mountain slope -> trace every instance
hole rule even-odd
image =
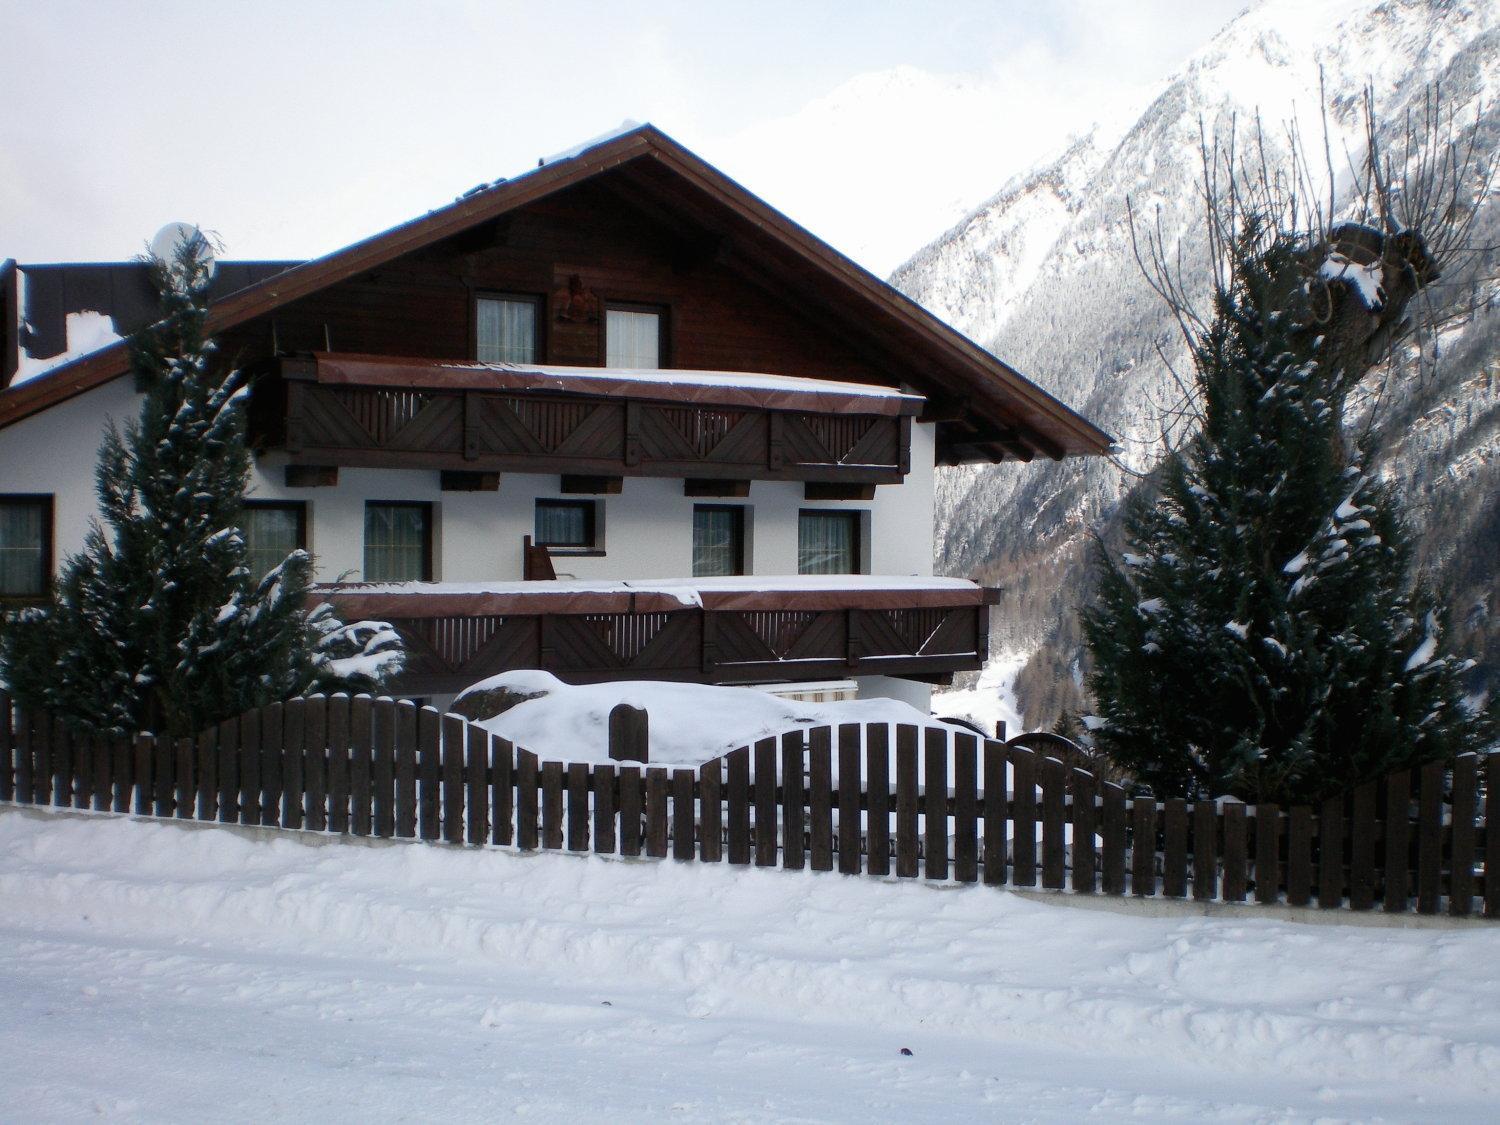
[[[1308,4],[1271,0],[1238,17],[1169,80],[1140,117],[1123,129],[1101,126],[1050,163],[1015,181],[895,272],[892,281],[1118,437],[1122,466],[1138,474],[1159,458],[1163,414],[1179,397],[1167,360],[1181,372],[1186,351],[1166,308],[1146,284],[1134,257],[1127,206],[1159,223],[1202,299],[1208,285],[1199,193],[1200,125],[1220,135],[1262,119],[1272,161],[1285,159],[1284,123],[1294,122],[1310,147],[1321,153],[1320,79],[1326,91],[1334,154],[1361,153],[1360,98],[1366,83],[1373,90],[1388,150],[1408,112],[1420,109],[1425,83],[1440,82],[1445,100],[1465,121],[1480,115],[1486,152],[1500,144],[1500,118],[1490,108],[1500,87],[1500,5],[1482,0],[1398,0]],[[1373,373],[1352,424],[1370,432],[1385,471],[1403,485],[1419,540],[1419,559],[1433,581],[1451,590],[1460,647],[1484,653],[1484,678],[1500,670],[1500,637],[1492,627],[1500,526],[1493,497],[1500,491],[1499,337],[1492,251],[1449,275],[1433,298],[1447,308],[1477,302],[1479,312],[1444,332],[1435,370]],[[1035,652],[1017,683],[1029,724],[1046,724],[1078,703],[1076,606],[1088,593],[1084,558],[1089,528],[1108,528],[1119,500],[1136,479],[1116,464],[1099,460],[945,471],[939,482],[939,567],[946,573],[975,573],[1007,589],[997,620],[996,648]],[[1500,218],[1492,196],[1481,213],[1475,245],[1500,244]]]

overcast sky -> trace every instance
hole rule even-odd
[[[804,225],[882,275],[1005,182],[1104,115],[1133,106],[1244,6],[1246,0],[930,0],[585,3],[433,0],[424,3],[125,0],[0,0],[0,256],[26,261],[128,259],[168,220],[187,220],[219,233],[229,258],[314,257],[442,204],[477,183],[520,173],[546,156],[629,120],[652,122]]]

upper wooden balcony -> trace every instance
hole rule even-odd
[[[405,640],[409,662],[395,689],[407,695],[449,694],[504,670],[539,667],[573,684],[628,679],[659,679],[715,683],[815,679],[882,674],[937,681],[957,671],[980,669],[987,655],[988,614],[995,592],[959,579],[854,576],[769,576],[604,583],[578,580],[467,584],[425,583],[329,585],[316,588],[315,596],[331,601],[346,620],[375,619],[391,622]]]
[[[253,410],[255,439],[261,447],[284,448],[293,465],[384,467],[486,472],[496,471],[879,484],[899,483],[910,469],[911,421],[924,405],[922,397],[884,387],[747,373],[554,367],[319,353],[308,358],[279,360],[280,379],[270,381]]]

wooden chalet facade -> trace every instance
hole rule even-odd
[[[732,683],[858,677],[868,691],[901,695],[983,662],[991,596],[971,583],[931,577],[934,466],[1103,453],[1109,438],[1009,368],[648,125],[476,191],[421,218],[309,263],[223,263],[209,316],[222,353],[257,372],[249,417],[257,456],[246,530],[255,559],[303,544],[343,613],[392,620],[408,640],[407,693],[441,697],[507,667],[544,667],[571,681],[655,677]],[[124,335],[150,318],[152,303],[141,266],[20,266],[5,262],[0,283],[0,599],[42,595],[61,555],[78,549],[94,509],[91,472],[103,422],[139,408],[123,345],[105,346],[35,375],[29,370],[66,349],[70,317],[102,313]]]

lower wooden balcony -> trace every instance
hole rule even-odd
[[[987,655],[988,614],[995,592],[963,580],[856,576],[756,578],[604,583],[581,581],[457,584],[348,584],[318,587],[317,596],[332,602],[346,620],[375,619],[391,622],[407,643],[407,667],[394,689],[406,695],[447,694],[505,670],[541,668],[571,683],[647,679],[724,683],[882,675],[939,681],[958,671],[980,669]]]

